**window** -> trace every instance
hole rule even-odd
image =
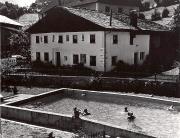
[[[64,56],[64,61],[67,61],[67,56]]]
[[[79,62],[79,56],[77,55],[73,55],[73,64],[78,64]]]
[[[145,52],[140,52],[140,60],[144,60],[145,56]]]
[[[118,44],[118,35],[113,35],[113,44]]]
[[[69,41],[69,35],[66,35],[66,41]]]
[[[123,9],[122,8],[118,8],[118,13],[122,13],[123,11]]]
[[[49,62],[49,54],[50,53],[46,52],[44,54],[44,61]]]
[[[86,54],[80,54],[80,63],[85,64],[86,64]]]
[[[95,35],[93,34],[91,35],[90,36],[90,43],[95,43]]]
[[[133,45],[134,43],[135,34],[134,33],[130,33],[130,45]]]
[[[40,43],[40,39],[39,36],[36,36],[36,43]]]
[[[96,66],[96,56],[90,56],[90,66]]]
[[[73,43],[78,43],[78,39],[77,35],[73,35]]]
[[[138,57],[139,53],[137,52],[135,52],[134,55],[134,64],[137,65],[138,63]]]
[[[59,37],[58,43],[63,43],[63,36],[61,34]]]
[[[44,43],[48,43],[48,36],[44,36]]]
[[[117,63],[117,56],[112,56],[112,66],[115,66]]]
[[[108,12],[109,14],[110,10],[110,7],[106,6],[105,8],[105,12]]]
[[[82,34],[82,41],[84,41],[84,34]]]
[[[56,41],[55,40],[55,35],[53,35],[52,42]]]
[[[36,60],[39,61],[40,61],[40,52],[36,52]]]

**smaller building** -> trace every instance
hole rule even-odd
[[[139,0],[73,0],[67,1],[55,0],[51,0],[47,2],[46,1],[45,5],[41,11],[39,15],[40,18],[44,17],[50,9],[55,7],[58,6],[63,6],[77,8],[82,8],[92,10],[96,10],[97,12],[101,12],[106,14],[110,14],[111,10],[114,13],[118,14],[121,13],[129,14],[130,12],[130,11],[134,10],[139,11],[139,8],[141,4],[141,1]]]
[[[120,13],[124,13],[129,14],[131,10],[135,10],[139,11],[139,9],[141,2],[140,0],[75,0],[77,1],[70,2],[66,4],[63,5],[65,6],[77,8],[84,8],[92,10],[97,10],[95,11],[106,13],[106,14],[111,12],[111,10],[115,13],[119,14]]]
[[[0,40],[1,44],[0,43],[1,47],[1,58],[4,58],[10,56],[9,54],[10,52],[10,43],[9,38],[11,35],[11,33],[15,33],[16,32],[22,28],[22,25],[19,23],[9,18],[2,15],[0,15],[0,21],[1,41]]]

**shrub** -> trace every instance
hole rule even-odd
[[[144,20],[145,19],[145,15],[142,13],[140,13],[139,16],[139,18]]]
[[[145,2],[144,5],[144,10],[149,10],[150,6],[150,2]]]
[[[114,71],[118,71],[125,72],[132,71],[133,70],[132,66],[120,60],[119,62],[118,60],[118,62],[114,70]]]
[[[162,18],[161,19],[161,14],[156,8],[154,12],[151,16],[151,20],[154,21],[161,20]]]
[[[165,18],[169,16],[169,10],[166,8],[165,7],[162,13],[162,18]]]
[[[33,69],[52,69],[56,67],[50,62],[46,63],[45,63],[41,61],[33,61],[31,65]]]

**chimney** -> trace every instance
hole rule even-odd
[[[137,27],[137,21],[138,17],[137,12],[136,10],[132,10],[131,12],[130,10],[130,25],[135,26],[133,27]]]
[[[112,26],[112,10],[111,8],[110,15],[110,26]]]
[[[58,6],[61,6],[62,5],[61,0],[58,0]],[[64,3],[63,2],[63,4],[64,4]]]

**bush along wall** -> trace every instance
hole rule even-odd
[[[81,77],[83,76],[76,77],[78,76],[74,77],[49,76],[31,75],[31,76],[17,75],[11,75],[7,78],[10,80],[2,80],[10,85],[15,85],[31,87],[33,86],[40,87],[45,87],[62,88],[60,87],[74,88],[92,90],[96,90],[100,91],[102,90],[128,92],[140,93],[157,95],[161,96],[176,97],[180,97],[178,86],[179,82],[169,82],[149,81],[145,80],[131,79],[107,78]]]

